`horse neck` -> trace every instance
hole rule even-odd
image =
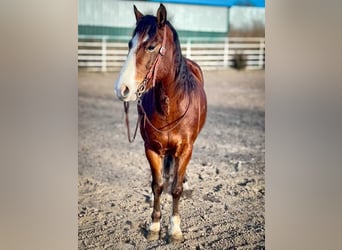
[[[178,36],[175,32],[174,29],[169,26],[169,29],[167,33],[168,39],[166,46],[167,49],[172,48],[172,52],[170,56],[166,58],[162,58],[162,62],[158,71],[163,76],[156,81],[154,92],[154,96],[153,98],[155,102],[161,104],[162,108],[164,114],[169,113],[165,111],[168,110],[170,113],[170,115],[174,114],[176,115],[180,112],[182,112],[182,106],[187,106],[179,103],[183,101],[186,104],[188,104],[188,98],[186,98],[187,90],[189,77],[187,65],[185,57],[182,55],[179,41]]]
[[[177,119],[188,109],[189,103],[189,96],[187,95],[188,91],[185,91],[187,86],[185,81],[183,81],[187,79],[182,79],[182,71],[184,74],[184,70],[186,70],[186,63],[185,58],[181,57],[181,65],[180,69],[169,69],[170,74],[168,74],[156,84],[156,87],[154,91],[154,97],[153,97],[156,109],[168,119],[173,120]]]
[[[171,35],[169,41],[173,43],[173,46],[166,46],[168,47],[172,47],[172,56],[166,61],[164,61],[163,72],[164,77],[160,81],[161,87],[168,97],[174,99],[180,92],[178,88],[181,83],[184,79],[182,79],[182,75],[184,75],[187,70],[186,64],[186,60],[183,56],[181,52],[180,44],[177,37],[175,38],[173,33],[171,28],[169,27]]]
[[[184,78],[182,78],[182,75],[184,75],[186,70],[186,64],[185,60],[181,55],[181,60],[177,66],[177,67],[171,69],[169,65],[169,67],[165,67],[165,71],[167,72],[163,78],[158,82],[157,88],[158,88],[169,98],[173,100],[178,101],[176,100],[179,96],[180,95],[184,95],[184,94],[179,87],[184,85]],[[172,65],[176,65],[174,63],[174,61]]]

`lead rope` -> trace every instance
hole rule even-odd
[[[130,143],[134,142],[135,139],[137,134],[138,126],[142,118],[141,114],[140,116],[139,114],[138,117],[135,129],[133,136],[132,138],[130,134],[130,133],[129,116],[128,118],[129,106],[129,102],[124,102],[125,119],[125,123],[127,128],[127,132],[128,140]]]

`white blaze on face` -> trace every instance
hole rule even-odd
[[[138,34],[137,34],[133,37],[132,41],[132,45],[131,49],[123,66],[121,70],[117,80],[115,83],[115,91],[118,98],[124,101],[132,101],[136,100],[137,83],[135,79],[136,71],[136,52],[138,44]]]

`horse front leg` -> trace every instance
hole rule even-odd
[[[185,175],[187,166],[190,160],[192,153],[192,145],[188,145],[182,148],[180,155],[175,157],[174,177],[172,185],[172,189],[171,194],[172,192],[173,201],[172,214],[170,218],[170,227],[169,234],[172,240],[182,240],[183,236],[181,231],[180,224],[179,203],[181,195],[183,191],[183,182]]]
[[[161,211],[160,210],[160,196],[163,190],[162,167],[162,158],[154,151],[146,147],[145,152],[150,165],[152,176],[152,183],[151,185],[154,198],[153,205],[153,211],[151,216],[152,218],[152,222],[149,227],[148,232],[147,239],[150,240],[155,240],[159,238],[160,226]]]

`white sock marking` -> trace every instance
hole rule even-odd
[[[160,222],[152,222],[149,227],[149,231],[154,232],[159,232],[160,230]]]
[[[176,216],[171,216],[170,219],[170,234],[173,235],[178,235],[176,236],[182,235],[182,233],[180,227],[180,216],[178,215]]]

